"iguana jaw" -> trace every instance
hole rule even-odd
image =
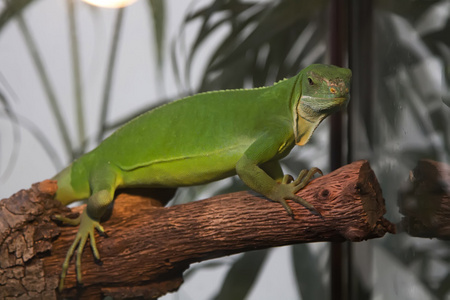
[[[306,95],[301,97],[298,105],[296,111],[294,131],[295,139],[295,143],[300,146],[306,144],[315,130],[326,117],[334,112],[346,107],[350,97],[343,97],[331,98],[307,96]]]
[[[349,101],[349,97],[338,97],[334,98],[330,97],[329,98],[325,97],[305,96],[302,96],[299,103],[298,110],[303,110],[304,113],[309,114],[313,114],[313,115],[326,113],[330,114],[338,110],[346,107]]]

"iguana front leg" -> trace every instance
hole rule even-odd
[[[296,194],[300,190],[305,187],[316,173],[322,174],[321,170],[317,168],[313,168],[310,170],[303,170],[295,180],[291,175],[286,175],[282,176],[282,171],[277,160],[272,160],[261,164],[269,155],[275,156],[276,153],[269,151],[264,152],[260,149],[268,150],[267,148],[270,144],[268,141],[269,136],[263,137],[250,146],[243,156],[238,162],[236,166],[236,172],[246,185],[270,199],[280,203],[291,216],[293,215],[292,210],[285,200],[291,200],[300,204],[316,215],[321,215],[311,204]],[[276,151],[278,147],[271,150]]]
[[[286,198],[286,200],[292,200],[304,206],[308,209],[314,214],[321,215],[312,205],[302,198],[295,194],[299,191],[305,187],[310,181],[313,176],[317,173],[323,175],[322,171],[318,167],[314,167],[309,170],[303,169],[295,181],[291,175],[284,175],[283,179],[281,184],[289,185],[292,189],[294,196],[293,198]],[[285,201],[280,202],[290,215],[292,215],[292,211]]]

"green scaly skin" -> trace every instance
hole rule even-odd
[[[80,226],[76,238],[69,250],[63,265],[59,289],[63,287],[71,256],[77,249],[76,264],[77,279],[81,284],[81,255],[88,238],[96,259],[100,259],[94,237],[94,231],[105,232],[98,222],[113,199],[115,189],[125,187],[174,188],[208,183],[237,174],[248,187],[274,201],[281,203],[290,216],[293,212],[285,200],[292,200],[301,204],[313,213],[320,215],[313,206],[295,194],[307,184],[315,173],[321,173],[319,169],[304,170],[295,181],[290,175],[284,175],[278,161],[289,153],[294,146],[306,144],[314,131],[324,118],[348,104],[351,76],[351,70],[327,65],[311,65],[292,78],[283,80],[272,86],[245,90],[229,90],[203,93],[172,102],[145,113],[126,124],[106,139],[95,149],[75,161],[55,177],[58,182],[57,200],[66,205],[81,199],[88,199],[87,207],[79,219],[72,221],[58,216],[61,221]]]

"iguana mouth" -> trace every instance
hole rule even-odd
[[[347,104],[349,99],[346,97],[341,97],[337,98],[334,98],[332,99],[337,100],[338,105],[341,106],[344,104]]]
[[[307,99],[322,100],[339,100],[339,102],[342,102],[347,100],[349,98],[345,97],[324,97],[308,96],[302,96],[301,99]]]
[[[320,113],[326,111],[331,110],[333,111],[339,107],[345,107],[349,101],[349,97],[329,97],[331,98],[325,97],[303,96],[301,97],[302,105],[303,107],[307,107],[309,110],[314,111],[317,113]],[[313,99],[314,103],[311,101]],[[306,100],[307,101],[302,101],[302,100]]]

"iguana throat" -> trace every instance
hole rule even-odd
[[[296,110],[296,125],[294,129],[295,133],[295,143],[300,146],[305,145],[309,140],[315,130],[319,125],[327,116],[327,114],[321,114],[315,111],[303,101],[305,97],[301,97]],[[310,99],[312,97],[306,96]]]

